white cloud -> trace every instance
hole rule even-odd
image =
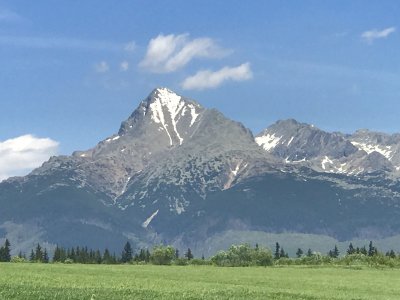
[[[219,58],[227,55],[229,51],[222,49],[210,38],[202,38],[190,39],[188,34],[184,34],[176,35],[172,34],[168,35],[163,35],[161,34],[150,40],[145,57],[139,65],[146,70],[156,73],[167,73],[175,71],[183,67],[195,58]]]
[[[124,72],[129,70],[129,63],[128,61],[124,61],[120,63],[120,71]]]
[[[109,71],[109,66],[107,62],[106,61],[102,61],[94,65],[95,68],[95,71],[99,73],[105,73]]]
[[[57,37],[43,37],[21,36],[16,36],[2,35],[0,38],[0,45],[10,46],[15,47],[32,48],[45,49],[67,49],[72,50],[95,51],[112,51],[116,52],[121,51],[132,51],[132,42],[125,44],[112,42],[108,41],[94,40],[85,40],[73,38]]]
[[[366,42],[370,44],[374,42],[374,40],[378,39],[387,38],[388,36],[396,31],[396,28],[394,27],[391,27],[381,30],[374,29],[369,31],[366,31],[361,34],[361,38]]]
[[[249,63],[245,63],[237,67],[225,67],[217,71],[205,70],[199,71],[194,75],[187,78],[182,82],[182,88],[188,90],[192,89],[201,90],[211,88],[215,88],[219,86],[224,82],[229,80],[234,81],[243,81],[251,79],[253,75]]]
[[[133,52],[136,48],[136,43],[133,41],[132,41],[128,43],[124,46],[124,50],[128,52]]]
[[[39,138],[28,134],[15,138],[6,140],[2,142],[0,140],[0,181],[11,176],[22,175],[27,173],[33,169],[40,166],[44,161],[48,160],[50,156],[57,154],[59,143],[49,138]]]

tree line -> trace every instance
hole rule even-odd
[[[7,238],[4,244],[0,249],[0,262],[11,262],[61,263],[106,264],[124,264],[122,263],[164,265],[211,264],[219,266],[260,266],[302,264],[322,264],[326,263],[347,264],[351,264],[355,262],[365,264],[387,264],[400,267],[400,255],[393,250],[382,253],[374,246],[372,240],[367,247],[355,247],[350,243],[344,255],[340,256],[340,252],[336,244],[326,255],[316,252],[311,249],[305,251],[300,248],[297,249],[295,258],[290,258],[288,254],[278,242],[275,245],[275,250],[273,254],[268,248],[261,247],[257,244],[253,248],[249,244],[233,245],[225,251],[220,251],[208,259],[205,259],[204,255],[200,258],[196,258],[189,247],[181,257],[179,250],[171,246],[160,245],[156,246],[151,250],[144,248],[134,251],[129,241],[125,243],[122,251],[118,256],[115,252],[111,253],[107,248],[103,251],[91,249],[87,247],[78,247],[65,248],[57,245],[51,260],[47,249],[42,247],[39,243],[30,252],[29,258],[21,252],[17,256],[11,257],[11,244]]]

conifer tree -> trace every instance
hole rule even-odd
[[[307,252],[307,256],[310,257],[313,255],[311,248],[309,248]]]
[[[190,248],[188,248],[186,253],[185,254],[185,258],[186,256],[187,260],[190,260],[194,258],[194,257]]]
[[[52,261],[55,262],[61,262],[61,250],[57,244],[56,246],[53,257]]]
[[[367,251],[365,246],[364,246],[360,248],[359,253],[364,254],[362,255],[367,255],[368,253],[368,251]]]
[[[102,263],[106,264],[110,264],[112,262],[112,258],[108,249],[106,248],[104,251],[102,261]]]
[[[284,257],[288,258],[288,254],[284,251],[283,247],[281,247],[279,255],[280,258],[286,258]]]
[[[49,263],[49,257],[47,251],[47,249],[45,248],[43,253],[43,257],[42,262],[45,263]]]
[[[8,239],[5,240],[4,249],[4,261],[6,262],[10,262],[11,260],[11,254],[10,256],[11,249],[11,245]]]
[[[280,246],[278,242],[276,242],[275,253],[274,257],[276,260],[280,258],[281,251],[280,250]]]
[[[355,253],[356,251],[354,248],[352,243],[350,243],[348,249],[347,250],[347,254],[350,255]]]
[[[130,262],[132,260],[133,256],[131,244],[130,245],[129,241],[125,244],[121,257],[121,261],[124,263]]]
[[[333,256],[334,258],[338,258],[340,254],[340,253],[336,244],[333,251]]]
[[[43,258],[43,254],[42,249],[39,243],[38,243],[36,247],[35,254],[35,261],[38,262],[42,262]]]
[[[373,256],[377,254],[377,248],[373,246],[373,242],[371,241],[370,240],[368,252],[368,256]]]
[[[95,263],[100,264],[102,263],[102,257],[100,251],[101,250],[97,250],[95,253]]]
[[[30,262],[34,262],[35,260],[35,254],[33,250],[34,249],[31,249],[31,253],[29,259]]]
[[[301,258],[303,254],[303,250],[300,248],[298,248],[296,252],[296,254],[297,258]]]

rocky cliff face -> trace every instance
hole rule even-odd
[[[332,133],[323,131],[312,125],[301,123],[294,120],[279,121],[269,127],[256,136],[255,140],[264,150],[283,160],[285,164],[295,164],[307,166],[318,172],[326,172],[351,175],[357,175],[378,172],[390,173],[391,176],[397,177],[400,175],[398,171],[400,139],[399,134],[391,135],[364,130],[360,130],[352,134],[345,134],[337,132]]]

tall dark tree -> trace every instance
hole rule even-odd
[[[45,247],[43,254],[42,262],[45,263],[49,263],[49,257],[48,255],[47,250]]]
[[[193,259],[194,257],[190,248],[188,248],[185,254],[185,257],[189,260]]]
[[[373,242],[371,241],[370,240],[368,252],[368,256],[373,256],[377,254],[377,248],[373,246]]]
[[[280,247],[280,246],[278,242],[276,242],[275,253],[274,257],[276,260],[280,258],[280,252],[281,254]]]
[[[355,253],[356,251],[354,248],[352,243],[350,243],[348,249],[347,250],[347,254],[350,255]]]
[[[131,245],[128,240],[128,242],[125,244],[121,257],[121,261],[124,263],[130,262],[132,260],[133,256],[133,251]]]
[[[35,254],[35,261],[38,262],[42,262],[43,258],[43,253],[42,248],[39,243],[38,243],[36,247]]]
[[[61,262],[61,249],[57,244],[56,246],[53,257],[52,261],[55,262]]]
[[[289,256],[288,257],[288,253],[285,252],[283,248],[284,247],[281,247],[280,252],[279,254],[280,258],[288,258]]]
[[[108,249],[106,248],[104,251],[103,256],[102,263],[107,264],[111,264],[112,262],[112,257]]]
[[[29,259],[30,262],[34,262],[35,260],[35,254],[32,248],[31,251]]]
[[[364,254],[362,255],[367,255],[368,253],[368,251],[367,251],[365,246],[364,246],[360,248],[359,253]]]
[[[391,251],[387,251],[385,255],[388,257],[392,258],[396,258],[396,252],[395,254],[394,250],[389,250]]]
[[[307,252],[307,257],[311,257],[313,254],[312,250],[311,249],[310,247]]]
[[[178,259],[179,257],[179,251],[177,248],[175,251],[175,259]]]
[[[298,248],[296,252],[296,254],[297,258],[301,258],[304,252],[303,251],[301,248]]]
[[[329,251],[328,256],[332,257],[333,258],[338,258],[340,254],[339,250],[338,249],[337,245],[335,245],[334,249]]]
[[[0,248],[0,262],[10,262],[11,258],[10,252],[11,250],[11,245],[8,239],[6,239],[4,244],[5,245]]]

